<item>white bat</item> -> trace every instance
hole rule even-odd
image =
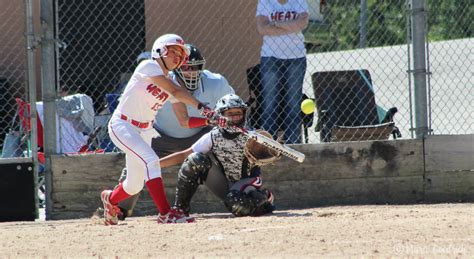
[[[301,163],[304,161],[305,157],[306,156],[302,153],[289,147],[261,134],[255,131],[249,131],[243,128],[237,127],[235,127],[239,130],[245,135],[250,138],[263,145],[269,148],[280,152],[284,155],[288,157]]]

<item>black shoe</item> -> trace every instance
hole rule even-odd
[[[123,221],[125,220],[128,215],[128,211],[125,209],[119,207],[119,208],[121,212],[121,213],[117,215],[118,219],[118,220]]]

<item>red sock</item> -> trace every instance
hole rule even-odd
[[[109,200],[111,204],[115,205],[122,201],[131,196],[132,195],[127,194],[123,188],[122,183],[119,183],[118,187],[114,189],[111,195],[110,196]]]
[[[167,214],[170,210],[170,206],[167,199],[164,188],[164,185],[161,177],[147,181],[146,186],[152,198],[160,213],[161,214]]]

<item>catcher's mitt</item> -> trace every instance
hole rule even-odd
[[[272,163],[281,158],[281,153],[278,151],[269,148],[259,143],[252,139],[248,139],[246,143],[244,151],[245,155],[251,164],[258,166],[263,166]],[[271,134],[264,130],[257,130],[257,132],[267,137],[272,138]]]

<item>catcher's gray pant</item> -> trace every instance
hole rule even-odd
[[[151,147],[159,157],[163,157],[172,153],[184,150],[190,147],[201,137],[213,128],[209,126],[204,128],[196,134],[190,137],[186,138],[175,138],[165,135],[155,128],[161,137],[153,138],[151,142]],[[140,193],[138,193],[120,202],[118,205],[122,212],[124,217],[130,217],[139,198]],[[127,171],[124,168],[118,182],[122,182],[125,180]]]

